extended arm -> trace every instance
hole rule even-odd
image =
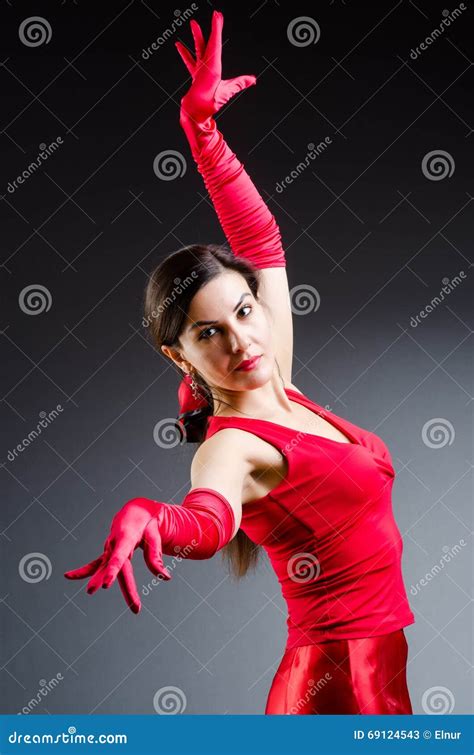
[[[234,537],[240,524],[242,487],[247,468],[245,461],[238,461],[239,455],[236,440],[227,434],[227,442],[219,442],[212,437],[198,449],[192,464],[192,488],[179,506],[145,498],[135,498],[127,502],[113,518],[110,533],[104,545],[104,552],[100,557],[82,567],[66,572],[64,576],[70,579],[80,579],[91,576],[87,586],[87,592],[93,595],[100,587],[109,588],[117,578],[126,602],[134,613],[138,613],[141,605],[131,562],[134,551],[139,546],[143,548],[145,561],[149,569],[163,580],[172,579],[163,562],[163,554],[183,558],[199,560],[210,558]],[[231,474],[222,475],[222,471],[228,463],[230,457],[233,461]]]

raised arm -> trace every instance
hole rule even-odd
[[[206,44],[199,24],[193,19],[190,23],[195,45],[195,59],[179,41],[175,44],[193,80],[191,87],[181,101],[180,122],[189,142],[193,157],[202,176],[231,249],[235,255],[244,257],[261,270],[261,298],[266,304],[273,322],[275,352],[283,377],[291,383],[293,343],[293,327],[285,258],[279,229],[275,219],[239,160],[226,143],[213,117],[235,94],[256,83],[255,76],[249,75],[223,80],[221,74],[223,14],[213,11],[211,34]]]
[[[78,580],[89,577],[87,592],[93,595],[100,587],[109,588],[117,580],[127,604],[134,613],[140,612],[141,604],[131,561],[136,548],[143,547],[145,561],[150,571],[161,579],[168,580],[173,578],[163,562],[163,554],[183,558],[198,560],[210,558],[234,537],[240,525],[241,515],[242,486],[248,471],[248,464],[241,458],[236,437],[228,431],[223,431],[224,437],[220,442],[213,436],[199,447],[192,464],[192,488],[180,504],[170,504],[143,498],[135,498],[127,502],[115,515],[102,555],[82,567],[65,572],[65,578]],[[233,459],[232,468],[229,473],[229,458]]]

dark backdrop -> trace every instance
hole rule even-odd
[[[187,492],[193,447],[177,445],[164,426],[177,412],[175,369],[149,343],[141,323],[142,294],[150,271],[162,258],[187,243],[225,241],[178,122],[179,102],[190,82],[173,40],[192,43],[188,22],[152,48],[181,12],[191,11],[208,32],[213,3],[198,3],[198,10],[150,0],[94,4],[84,2],[22,3],[7,0],[1,7],[2,163],[2,364],[2,531],[3,586],[1,595],[3,712],[154,713],[167,706],[184,713],[263,713],[267,692],[284,648],[286,612],[276,580],[265,557],[257,571],[238,584],[230,579],[221,558],[176,565],[172,583],[146,588],[152,577],[137,552],[134,565],[144,607],[138,617],[127,609],[118,587],[87,597],[84,582],[68,583],[62,574],[99,554],[113,514],[134,495],[179,503]],[[432,712],[440,700],[443,712],[470,713],[470,577],[472,570],[471,278],[472,220],[472,10],[425,0],[413,2],[229,3],[215,6],[224,13],[224,77],[255,72],[259,81],[218,116],[218,126],[247,169],[278,220],[284,241],[295,314],[294,383],[310,397],[348,419],[381,435],[390,447],[397,473],[393,497],[395,515],[404,538],[403,571],[416,623],[406,630],[410,648],[408,675],[415,712]],[[23,22],[32,16],[43,18],[38,36]],[[457,8],[457,15],[445,29],[440,23]],[[327,139],[317,156],[309,150]]]

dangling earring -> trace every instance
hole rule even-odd
[[[202,396],[199,389],[199,385],[197,383],[194,378],[194,374],[191,372],[187,374],[190,375],[191,380],[190,385],[193,395],[194,399],[198,400],[198,399],[202,398]]]

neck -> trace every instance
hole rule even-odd
[[[280,410],[290,410],[291,406],[284,389],[284,384],[279,372],[276,362],[275,363],[271,378],[263,385],[258,388],[238,391],[233,391],[218,387],[211,387],[214,397],[213,416],[227,416],[235,414],[240,414],[251,417],[259,417],[272,416]],[[218,399],[222,400],[222,405]]]

